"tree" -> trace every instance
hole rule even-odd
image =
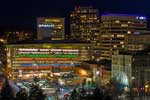
[[[28,96],[25,89],[24,88],[22,89],[21,87],[20,91],[16,94],[16,96],[15,100],[20,100],[21,97],[21,100],[28,100]]]
[[[120,82],[121,81],[117,80],[115,77],[111,79],[110,82],[110,86],[111,90],[110,88],[112,94],[114,98],[117,98],[120,94],[121,96],[122,90],[121,88],[120,90]]]
[[[71,94],[70,99],[71,100],[79,100],[79,95],[77,91],[75,90],[77,89],[74,89]]]
[[[99,100],[100,99],[101,100],[103,96],[101,92],[102,92],[100,88],[95,88],[93,92],[94,99],[93,97],[94,100]]]
[[[11,87],[7,78],[3,78],[5,79],[0,95],[0,100],[14,100],[14,98],[13,89]]]
[[[40,89],[38,85],[33,85],[31,88],[29,95],[29,100],[45,100],[46,96],[45,94],[44,96],[42,89]]]

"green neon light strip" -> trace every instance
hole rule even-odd
[[[21,58],[25,57],[32,58],[77,58],[80,56],[76,54],[60,54],[62,55],[58,54],[49,55],[47,54],[18,54],[17,56]]]

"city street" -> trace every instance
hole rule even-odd
[[[143,97],[136,97],[132,99],[130,98],[118,99],[121,100],[150,100],[150,95],[149,97],[147,96]]]
[[[49,98],[48,100],[63,100],[64,97],[67,96],[71,95],[71,93],[76,86],[80,86],[78,85],[82,84],[82,82],[84,78],[80,77],[78,77],[70,78],[71,77],[63,78],[63,79],[59,77],[56,79],[58,80],[53,82],[53,80],[52,82],[53,78],[52,79],[51,81],[42,80],[35,83],[38,84],[40,86],[43,91],[44,95],[45,93],[48,99]],[[27,87],[25,87],[23,83],[22,85],[20,81],[19,86],[20,86],[24,88],[24,87],[27,88],[28,91],[28,88],[29,88],[31,87],[28,85],[27,84],[32,84],[33,83],[25,82],[27,83],[25,84],[30,87]],[[62,83],[63,80],[63,85]]]
[[[148,97],[149,96],[145,96],[143,97],[137,97],[133,100],[150,100],[150,96]]]

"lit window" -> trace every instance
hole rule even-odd
[[[117,35],[117,37],[124,37],[124,35]]]
[[[120,44],[124,44],[123,40],[122,42],[121,40]]]
[[[102,37],[111,37],[108,35],[102,35]]]
[[[128,27],[128,24],[121,24],[121,27]]]
[[[132,22],[128,21],[128,25],[129,24]]]
[[[131,34],[131,31],[126,32],[129,34]]]
[[[117,48],[117,45],[113,45],[114,48]]]
[[[81,15],[81,18],[85,18],[87,16],[85,15]]]
[[[124,45],[122,45],[122,48],[124,48]]]
[[[116,20],[115,23],[120,23],[120,21],[118,20]]]

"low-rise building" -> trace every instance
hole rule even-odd
[[[132,51],[116,51],[112,57],[112,77],[116,77],[117,79],[121,79],[120,82],[127,86],[137,88],[137,89],[144,88],[145,84],[148,82],[150,82],[150,77],[149,79],[150,75],[150,50],[148,51],[149,50],[146,50],[142,51],[136,51],[138,52]]]
[[[138,51],[146,49],[150,46],[147,45],[150,44],[150,31],[138,31],[140,32],[136,32],[136,34],[130,34],[125,36],[125,49],[127,50]]]
[[[96,62],[98,61],[87,61],[83,64],[87,64],[91,69],[91,70],[93,81],[99,81],[98,84],[99,82],[101,86],[102,84],[102,86],[107,84],[107,82],[108,84],[111,78],[111,62],[107,60],[103,60],[101,61]]]
[[[72,71],[75,67],[81,63],[81,61],[89,60],[91,58],[92,46],[90,43],[88,43],[77,41],[72,41],[68,40],[68,41],[61,40],[57,41],[47,40],[36,40],[32,41],[21,41],[14,44],[11,44],[7,45],[7,67],[11,69],[12,69],[12,76],[14,76],[16,78],[20,77],[23,78],[31,78],[36,75],[41,76],[46,75],[51,72],[54,73],[61,74],[61,72],[68,71]]]

